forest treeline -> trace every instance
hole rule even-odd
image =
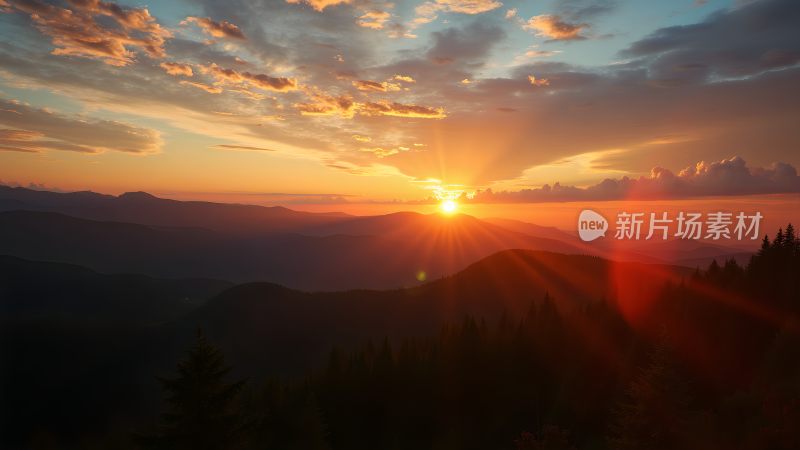
[[[732,261],[714,263],[679,283],[664,286],[662,294],[632,316],[617,299],[600,299],[566,311],[557,302],[570,300],[549,297],[534,300],[524,318],[504,316],[491,324],[474,316],[444,327],[438,336],[396,341],[385,339],[366,343],[355,351],[332,350],[327,365],[300,378],[233,380],[222,354],[199,331],[196,344],[179,364],[175,376],[159,379],[166,396],[166,410],[154,426],[141,426],[131,441],[141,448],[187,449],[376,450],[412,449],[519,450],[616,449],[800,449],[800,269],[800,243],[791,224],[764,243],[745,268]]]

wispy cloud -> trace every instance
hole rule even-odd
[[[211,75],[215,78],[218,84],[234,84],[250,86],[265,90],[281,92],[291,91],[297,89],[298,85],[296,79],[285,77],[274,77],[269,75],[253,73],[246,71],[238,71],[234,69],[223,68],[214,63],[210,65],[202,67],[202,71]]]
[[[590,26],[585,23],[570,23],[564,20],[560,16],[554,15],[539,15],[531,18],[523,25],[523,29],[535,31],[537,36],[545,37],[551,40],[582,40],[587,38],[582,33]]]
[[[218,144],[213,146],[213,148],[224,150],[252,151],[272,152],[276,150],[270,149],[268,148],[251,146],[230,144]]]
[[[294,4],[298,4],[303,3],[307,4],[317,11],[321,12],[327,8],[333,6],[344,4],[349,4],[353,2],[353,0],[286,0],[287,3]]]
[[[375,115],[401,117],[436,119],[441,119],[447,117],[444,108],[436,108],[418,105],[397,103],[397,102],[380,101],[378,102],[369,102],[361,105],[361,110],[363,114],[370,115]]]
[[[401,90],[401,86],[397,83],[385,82],[379,82],[367,80],[353,80],[352,83],[354,87],[361,91],[369,91],[384,92],[397,91]]]
[[[227,21],[222,21],[218,22],[208,18],[190,16],[185,19],[182,24],[194,23],[205,33],[211,36],[219,38],[230,38],[244,40],[245,36],[239,27],[236,25]]]
[[[191,65],[173,62],[164,62],[160,63],[160,67],[167,73],[174,76],[182,76],[193,77],[193,71]]]
[[[107,151],[115,151],[138,154],[146,154],[159,152],[161,145],[160,134],[154,130],[147,129],[116,121],[91,119],[84,117],[73,117],[47,110],[33,107],[17,101],[0,98],[0,125],[7,128],[0,128],[0,150],[21,152],[68,151],[86,153],[99,153]]]
[[[436,0],[432,1],[427,1],[419,5],[415,9],[416,17],[407,25],[412,29],[428,23],[432,22],[438,18],[438,14],[444,12],[458,13],[472,15],[476,15],[494,10],[503,6],[503,3],[493,0]]]
[[[180,84],[184,85],[189,86],[203,90],[211,94],[219,94],[223,92],[223,89],[217,86],[208,85],[204,83],[192,81],[184,80],[180,80]]]
[[[368,116],[387,116],[413,118],[436,119],[446,118],[445,108],[438,108],[380,100],[373,102],[355,102],[350,96],[333,96],[320,93],[311,94],[311,101],[294,105],[303,115],[332,116],[338,115],[342,117],[351,118],[357,113]]]
[[[130,49],[139,49],[152,58],[161,58],[165,56],[164,45],[165,39],[171,36],[170,32],[159,25],[146,8],[125,8],[111,2],[70,0],[68,9],[34,0],[10,0],[7,5],[14,10],[27,14],[40,31],[51,38],[54,46],[53,54],[84,57],[98,59],[112,66],[127,66],[135,60],[135,53]],[[113,28],[98,21],[96,17],[110,17],[118,26]]]
[[[369,10],[359,17],[357,22],[359,26],[378,30],[382,30],[387,22],[391,17],[391,13],[379,10]]]

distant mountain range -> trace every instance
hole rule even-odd
[[[340,213],[333,214],[300,212],[281,207],[267,207],[251,205],[216,203],[193,201],[179,201],[160,198],[144,192],[131,192],[116,196],[84,191],[80,192],[62,193],[0,186],[0,211],[26,210],[58,213],[91,220],[134,223],[153,226],[203,228],[220,232],[239,234],[255,233],[296,232],[351,217]]]
[[[409,222],[398,226],[400,217],[367,218],[363,220],[387,220],[397,225],[397,231],[382,236],[338,234],[323,236],[277,233],[238,235],[197,228],[169,228],[127,223],[93,221],[55,213],[13,211],[0,213],[0,253],[27,259],[77,264],[106,273],[128,272],[164,277],[193,277],[223,279],[237,282],[268,281],[304,290],[336,290],[362,288],[391,288],[416,284],[419,272],[424,271],[430,279],[453,273],[474,261],[498,251],[511,248],[527,248],[578,254],[577,248],[559,241],[522,235],[484,224],[468,216],[445,219],[414,214]]]
[[[610,239],[584,243],[571,234],[557,229],[508,219],[479,219],[465,215],[448,217],[405,212],[375,216],[299,212],[277,207],[166,200],[141,192],[112,196],[90,192],[58,193],[0,186],[0,253],[35,260],[77,264],[104,273],[136,273],[159,277],[224,279],[236,282],[266,281],[304,290],[384,289],[411,286],[457,272],[478,260],[501,250],[524,249],[601,256],[615,260],[705,266],[713,259],[733,258],[745,263],[750,253],[705,242],[675,240],[622,242]]]

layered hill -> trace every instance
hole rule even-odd
[[[71,321],[91,323],[117,323],[151,325],[175,320],[202,305],[206,300],[232,286],[230,282],[208,279],[162,279],[132,274],[101,274],[79,266],[55,263],[30,261],[8,256],[0,256],[0,315],[6,320],[36,320]]]
[[[264,376],[298,373],[321,365],[332,347],[347,349],[371,339],[432,336],[445,324],[458,322],[468,315],[494,322],[505,314],[511,327],[547,294],[555,307],[565,310],[604,301],[619,305],[621,300],[647,306],[663,284],[687,276],[687,269],[673,266],[610,262],[597,257],[517,250],[500,252],[483,259],[456,274],[412,288],[379,291],[369,290],[308,293],[268,283],[249,283],[225,289],[226,284],[207,280],[168,280],[126,275],[104,275],[69,265],[33,262],[4,257],[0,261],[5,276],[2,295],[3,319],[0,323],[0,357],[3,361],[2,381],[2,443],[26,442],[40,424],[62,437],[113,427],[115,421],[150,414],[159,408],[160,392],[152,376],[172,373],[175,363],[192,342],[195,331],[201,327],[213,342],[221,346],[237,375]],[[176,313],[176,304],[186,314],[165,322],[164,318]],[[139,315],[127,321],[119,321],[133,310]],[[123,410],[128,418],[114,415]]]
[[[133,223],[154,226],[204,228],[221,232],[240,234],[278,232],[294,232],[347,218],[346,214],[327,214],[300,212],[281,207],[267,207],[263,206],[163,199],[144,192],[131,192],[116,196],[86,191],[63,193],[0,186],[0,211],[23,210],[58,213],[91,220]]]
[[[0,253],[28,259],[76,264],[107,273],[137,273],[160,277],[182,277],[225,279],[237,282],[266,281],[304,290],[337,290],[361,288],[385,289],[419,284],[419,279],[432,279],[454,273],[479,259],[501,250],[520,248],[578,254],[578,249],[565,242],[514,233],[467,216],[446,217],[413,213],[360,219],[347,227],[351,234],[303,235],[296,233],[232,234],[201,228],[160,227],[138,224],[89,220],[48,212],[10,211],[0,213]],[[377,236],[370,233],[380,230],[385,231]]]

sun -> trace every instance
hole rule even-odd
[[[456,212],[458,208],[458,204],[453,200],[443,200],[440,205],[440,209],[443,213],[447,215],[451,215],[455,213]]]

